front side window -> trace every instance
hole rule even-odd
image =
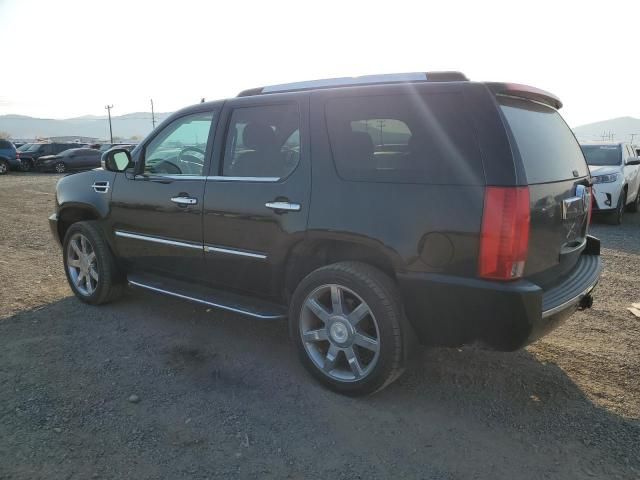
[[[483,184],[483,173],[482,162],[472,126],[466,115],[466,109],[462,95],[455,93],[419,93],[413,95],[400,94],[392,95],[341,97],[330,99],[325,106],[329,136],[336,168],[340,176],[346,180],[365,181],[440,184]]]
[[[300,116],[297,104],[278,105],[236,108],[233,112],[230,120],[225,146],[222,175],[230,177],[250,177],[279,179],[288,176],[297,166],[300,156]]]
[[[145,148],[144,161],[144,174],[155,175],[195,175],[200,176],[204,175],[205,154],[212,124],[216,116],[216,112],[203,112],[184,116],[177,119],[163,129]]]

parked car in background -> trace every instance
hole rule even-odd
[[[108,144],[103,144],[99,146],[99,151],[103,153],[107,151],[112,148],[122,148],[126,149],[130,151],[138,145],[136,144],[116,144],[106,143]]]
[[[606,215],[609,222],[616,225],[621,223],[625,210],[636,212],[640,209],[640,159],[637,152],[630,144],[623,142],[589,142],[581,145],[584,154],[591,173],[593,184],[593,213]]]
[[[73,148],[64,151],[56,155],[49,155],[40,157],[34,161],[34,169],[41,172],[52,172],[63,173],[69,171],[87,170],[100,167],[101,165],[101,153],[97,150],[89,148]]]
[[[7,174],[11,168],[16,169],[20,164],[17,155],[17,151],[15,146],[8,140],[0,139],[0,175]]]
[[[600,241],[588,235],[591,195],[589,171],[578,142],[558,112],[562,104],[556,96],[535,88],[509,83],[472,82],[458,72],[437,72],[312,81],[251,89],[230,100],[196,104],[173,114],[132,152],[114,147],[102,156],[105,168],[63,177],[56,186],[56,212],[50,218],[51,232],[63,244],[64,271],[77,298],[94,306],[115,299],[125,284],[266,320],[288,318],[291,338],[306,369],[327,387],[352,396],[381,390],[401,375],[416,341],[431,345],[459,345],[479,342],[499,350],[516,350],[546,334],[580,308],[588,308],[601,271]]]
[[[22,171],[29,171],[33,169],[36,160],[43,156],[56,155],[66,150],[79,147],[77,143],[55,143],[36,143],[28,144],[26,149],[21,148],[19,152],[20,163]]]

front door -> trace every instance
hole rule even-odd
[[[217,159],[207,180],[204,205],[204,247],[209,281],[219,286],[271,297],[280,293],[284,267],[290,247],[304,237],[309,209],[311,168],[309,161],[308,96],[279,95],[277,100],[254,97],[237,98],[225,104],[223,136],[216,140]]]
[[[149,139],[137,155],[135,169],[117,175],[112,195],[112,226],[118,256],[125,260],[129,271],[157,273],[185,280],[202,280],[203,266],[202,217],[205,180],[204,172],[207,167],[213,142],[211,133],[215,128],[217,111],[210,108],[176,118]]]

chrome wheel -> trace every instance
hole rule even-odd
[[[67,267],[69,274],[74,286],[80,294],[87,296],[91,296],[95,291],[98,285],[99,279],[97,261],[95,252],[89,240],[83,234],[75,233],[68,242],[67,253]]]
[[[364,300],[353,291],[343,286],[335,284],[327,284],[314,289],[304,301],[299,321],[300,333],[305,351],[316,367],[330,378],[343,382],[352,382],[360,380],[370,374],[378,361],[380,352],[380,334],[376,320],[370,308]]]
[[[65,171],[65,164],[61,162],[55,165],[55,169],[57,173],[64,173]]]

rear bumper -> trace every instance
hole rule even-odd
[[[455,346],[477,342],[481,342],[498,350],[512,351],[523,347],[548,333],[569,317],[586,301],[598,282],[602,267],[599,252],[599,240],[589,236],[588,246],[573,270],[554,287],[545,291],[539,286],[526,280],[505,283],[435,274],[417,273],[398,275],[400,287],[408,317],[423,344]]]
[[[20,169],[21,167],[21,163],[20,159],[16,158],[9,158],[8,161],[9,166],[13,169]]]

